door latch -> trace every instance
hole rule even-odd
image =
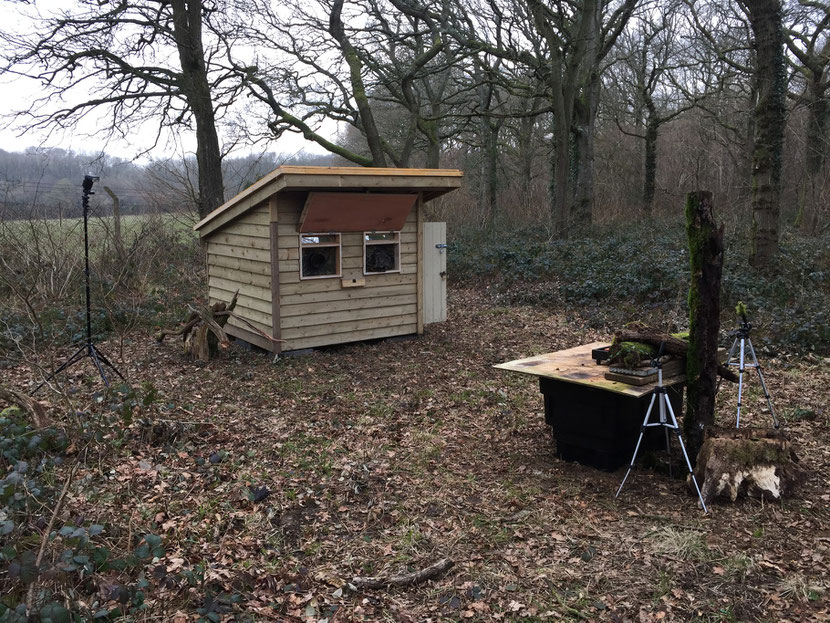
[[[448,245],[445,243],[440,243],[435,245],[435,248],[439,250],[439,253],[443,253],[447,247]]]

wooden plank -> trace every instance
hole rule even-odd
[[[253,223],[247,222],[247,218],[243,217],[242,218],[218,230],[207,238],[208,241],[216,241],[221,234],[230,234],[250,236],[261,238],[268,239],[269,235],[269,223]]]
[[[251,236],[228,233],[224,229],[211,237],[211,244],[219,243],[224,245],[265,250],[270,250],[270,241],[268,237]],[[269,226],[264,226],[267,234]]]
[[[300,216],[299,225],[300,232],[334,231],[343,232],[385,231],[397,231],[401,229],[418,199],[418,195],[414,193],[401,194],[395,193],[315,192],[309,194]]]
[[[256,261],[268,264],[270,263],[270,252],[266,250],[233,246],[220,243],[213,243],[209,243],[208,252],[215,255],[222,255],[228,257],[233,257]]]
[[[270,340],[243,326],[232,325],[229,323],[226,327],[226,333],[234,337],[269,351],[273,352],[273,344]]]
[[[328,279],[306,280],[301,282],[296,274],[288,273],[280,273],[280,293],[282,297],[303,293],[312,293],[338,291],[343,289],[339,279]],[[370,275],[366,277],[366,289],[385,286],[407,284],[415,285],[416,281],[415,274],[390,273],[382,275]]]
[[[238,296],[237,306],[260,312],[267,318],[266,324],[270,327],[271,323],[271,310],[272,306],[270,301],[263,301],[259,299],[251,297],[240,292]],[[230,301],[234,295],[234,291],[230,291],[216,286],[211,285],[209,288],[209,295],[214,298],[225,301]]]
[[[273,270],[271,280],[272,304],[272,337],[279,339],[281,338],[281,308],[279,274],[278,270]],[[276,222],[276,218],[278,214],[278,203],[275,197],[271,207],[271,212],[274,216],[275,220],[270,225],[271,265],[277,267],[279,263],[278,252],[278,222]],[[274,342],[271,347],[273,352],[277,353],[281,353],[281,342]]]
[[[423,246],[418,244],[417,253],[417,331],[419,335],[424,333],[424,309],[423,305],[424,291],[424,259]],[[417,214],[418,239],[422,241],[424,237],[424,213],[422,196],[419,194],[416,210]],[[403,266],[404,259],[400,258]]]
[[[282,326],[283,330],[293,327],[316,325],[363,319],[412,314],[417,312],[417,304],[376,307],[367,309],[340,311],[298,316],[282,319]]]
[[[247,284],[256,286],[262,288],[271,288],[271,277],[267,275],[251,273],[243,270],[227,268],[223,266],[209,264],[208,269],[209,278],[216,277],[241,284]]]
[[[244,319],[245,321],[250,323],[260,330],[266,333],[270,333],[270,325],[265,323],[260,320],[255,319],[248,314],[249,311],[255,311],[253,310],[247,310],[240,307],[239,311],[235,311],[238,317],[232,317],[227,324],[232,324],[241,328],[251,329],[240,319]]]
[[[351,311],[365,309],[413,304],[418,303],[414,292],[389,296],[367,297],[360,299],[344,298],[344,299],[287,305],[281,305],[281,316],[284,318],[300,316],[310,316],[330,312]]]
[[[266,276],[270,277],[271,272],[269,263],[247,259],[215,254],[209,251],[207,255],[207,263],[209,267],[221,267],[231,271],[236,271],[245,272],[252,275]]]
[[[279,235],[278,244],[279,249],[298,248],[299,242],[297,232],[290,235]],[[362,248],[362,241],[359,234],[349,234],[348,232],[343,234],[342,239],[344,248],[348,246],[354,246]],[[410,231],[403,230],[400,235],[402,244],[417,243],[417,231],[414,226]],[[354,241],[352,238],[354,235]]]
[[[394,336],[415,334],[417,329],[417,324],[413,322],[412,324],[403,325],[394,327],[364,330],[347,333],[343,333],[288,340],[283,344],[283,351],[313,348],[321,346],[337,344],[389,337]]]
[[[284,329],[283,338],[287,340],[303,337],[312,337],[330,335],[335,335],[341,333],[350,333],[378,328],[398,327],[408,325],[417,325],[415,315],[411,314],[400,316],[393,316],[328,324],[307,326]]]
[[[194,226],[194,230],[199,232],[201,238],[209,235],[223,226],[240,217],[268,198],[270,191],[265,189],[260,192],[254,194],[234,204],[234,198],[218,208]]]
[[[595,348],[606,346],[608,342],[596,342],[561,351],[495,365],[495,368],[528,374],[535,376],[554,379],[639,398],[648,394],[656,387],[654,383],[638,387],[605,379],[604,374],[609,367],[597,365],[591,357],[591,351]],[[664,385],[672,385],[686,381],[684,376],[675,376],[664,379]]]
[[[305,305],[314,303],[347,299],[358,299],[388,297],[403,294],[416,294],[416,288],[414,283],[408,284],[373,287],[360,287],[319,292],[301,292],[294,294],[283,294],[280,299],[282,307],[298,305]]]
[[[246,283],[241,283],[233,279],[227,279],[215,275],[211,275],[208,281],[209,287],[213,287],[232,292],[238,289],[240,294],[266,302],[270,304],[272,301],[272,293],[270,286],[265,288]]]

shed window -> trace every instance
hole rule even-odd
[[[376,274],[400,271],[400,232],[364,232],[364,274]]]
[[[339,233],[309,233],[300,235],[300,278],[320,278],[341,276],[341,242]]]

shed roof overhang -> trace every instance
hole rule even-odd
[[[428,201],[461,187],[463,172],[452,169],[409,169],[387,168],[282,166],[268,174],[212,212],[193,227],[203,237],[236,218],[279,192],[296,191],[346,191],[423,193],[424,201]]]

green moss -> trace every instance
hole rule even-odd
[[[743,301],[739,301],[736,306],[735,310],[737,315],[740,317],[746,316],[747,312],[747,308],[745,303]]]
[[[670,334],[672,335],[672,337],[682,340],[687,341],[688,341],[690,336],[689,331],[682,331],[680,332]]]
[[[612,344],[609,350],[609,362],[615,364],[622,364],[623,367],[630,368],[637,368],[643,360],[647,360],[653,358],[656,353],[656,348],[651,345],[645,343],[628,341],[624,342],[616,342],[616,339]]]

